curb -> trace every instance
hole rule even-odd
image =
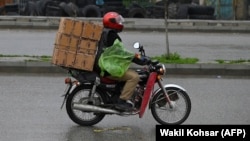
[[[219,76],[221,75],[242,76],[250,76],[250,65],[240,64],[165,64],[167,70],[166,74],[173,75],[215,75]],[[68,71],[58,66],[56,66],[48,62],[0,62],[0,73],[27,73],[48,74],[66,74]],[[140,68],[139,66],[135,65],[131,65],[131,68],[134,69]]]
[[[192,20],[188,19],[180,20],[168,19],[168,31],[183,31],[216,32],[235,32],[250,33],[250,21],[243,21],[221,20]],[[4,29],[8,28],[13,29],[58,29],[59,23],[61,17],[29,16],[0,16],[0,29]],[[132,18],[126,18],[124,25],[126,27],[125,30],[144,31],[165,31],[165,19],[152,19]],[[102,19],[100,18],[91,18],[81,17],[77,17],[73,19],[76,19],[86,21],[97,22],[101,23]]]

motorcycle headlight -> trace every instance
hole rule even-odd
[[[159,72],[161,75],[165,75],[166,71],[165,65],[163,64],[162,63],[160,69],[159,67]]]

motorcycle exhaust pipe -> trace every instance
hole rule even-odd
[[[73,109],[82,110],[82,111],[91,112],[97,112],[109,114],[120,114],[120,112],[116,110],[109,109],[96,106],[92,105],[78,104],[73,104]]]

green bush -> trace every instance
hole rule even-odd
[[[198,62],[200,60],[196,58],[182,58],[179,54],[175,52],[176,53],[170,53],[169,55],[165,54],[158,56],[150,57],[153,59],[155,59],[162,63],[173,64],[194,64]]]

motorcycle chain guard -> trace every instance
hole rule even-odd
[[[156,80],[157,74],[156,72],[152,72],[150,75],[146,85],[146,88],[144,92],[143,99],[141,105],[139,114],[139,118],[143,117],[145,110],[149,102],[153,88]]]

